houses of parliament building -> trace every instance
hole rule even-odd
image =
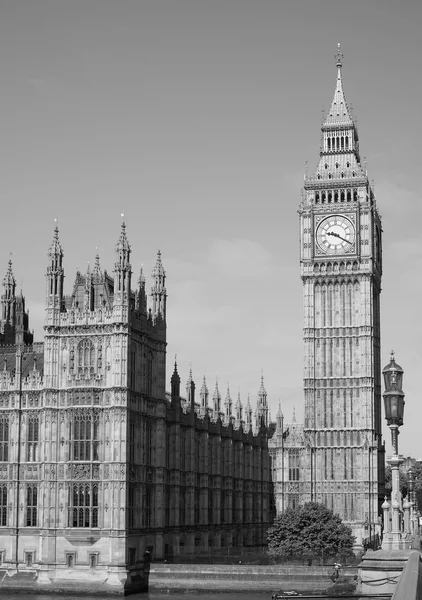
[[[379,301],[382,269],[381,224],[375,200],[360,153],[358,132],[344,95],[342,77],[343,58],[339,48],[336,58],[337,76],[333,101],[322,125],[319,161],[315,171],[306,175],[299,212],[300,228],[300,257],[304,312],[304,422],[285,424],[280,409],[275,424],[269,423],[267,397],[262,378],[255,407],[232,399],[229,390],[223,399],[217,385],[211,397],[204,377],[198,393],[190,372],[183,395],[176,361],[170,382],[171,392],[166,391],[167,294],[162,259],[158,252],[148,301],[144,273],[133,285],[130,244],[122,222],[112,275],[102,268],[98,255],[93,267],[83,274],[77,271],[71,294],[64,293],[64,257],[57,226],[47,255],[44,341],[34,342],[23,295],[17,293],[11,261],[4,276],[0,320],[0,566],[9,570],[36,570],[40,581],[88,579],[120,587],[136,579],[147,554],[158,560],[187,552],[207,552],[227,547],[256,547],[264,545],[274,513],[310,500],[324,503],[352,527],[358,545],[377,530],[384,469],[384,451],[381,437],[380,336]]]
[[[165,272],[158,252],[148,306],[145,278],[142,269],[135,291],[132,287],[131,250],[123,222],[117,246],[113,277],[101,268],[98,255],[93,269],[84,274],[77,272],[71,295],[64,295],[64,256],[57,227],[47,256],[44,343],[34,343],[22,294],[17,294],[11,261],[4,279],[1,300],[0,375],[0,568],[38,570],[40,581],[87,578],[112,585],[129,587],[131,577],[135,580],[146,553],[155,559],[187,553],[215,551],[223,547],[262,547],[270,521],[271,497],[268,446],[268,406],[262,379],[255,412],[249,401],[244,407],[239,397],[234,403],[228,389],[224,400],[217,385],[211,399],[205,377],[197,398],[191,372],[182,398],[177,364],[171,377],[171,392],[166,394],[166,301]]]

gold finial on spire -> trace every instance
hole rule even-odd
[[[395,360],[395,351],[393,350],[391,350],[390,359],[391,362]]]
[[[341,51],[341,47],[340,43],[338,43],[337,52],[335,55],[336,62],[336,66],[340,69],[342,67],[343,61],[343,54]]]

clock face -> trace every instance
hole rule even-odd
[[[355,228],[351,221],[343,215],[332,215],[325,218],[318,224],[316,232],[316,239],[318,247],[326,254],[346,254],[352,252],[355,246]]]

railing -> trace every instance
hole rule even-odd
[[[417,551],[411,552],[403,570],[397,587],[393,595],[392,600],[420,600],[422,597],[422,555]]]

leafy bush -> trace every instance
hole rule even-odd
[[[323,505],[315,502],[309,502],[296,509],[289,509],[275,518],[273,525],[268,531],[267,538],[269,555],[274,558],[289,559],[308,559],[333,557],[339,554],[346,555],[354,555],[352,550],[355,539],[350,528],[342,522],[341,518]]]

